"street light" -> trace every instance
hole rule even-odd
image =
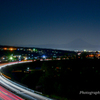
[[[12,60],[13,62],[13,57],[12,56],[9,58],[11,62]]]
[[[45,60],[46,56],[45,55],[42,56]]]
[[[14,59],[12,58],[14,57],[10,57],[10,60]]]
[[[27,67],[27,71],[29,71],[29,69],[31,68]]]
[[[86,52],[86,49],[84,49],[84,52]]]

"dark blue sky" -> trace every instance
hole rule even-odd
[[[11,45],[33,45],[52,44],[66,44],[78,38],[80,38],[91,44],[98,45],[99,45],[100,41],[100,0],[0,0],[0,44]]]

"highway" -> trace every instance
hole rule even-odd
[[[39,94],[35,93],[35,91],[23,86],[16,83],[3,76],[1,72],[0,75],[0,100],[24,100],[22,99],[31,100],[53,100],[51,99],[46,97]],[[21,63],[31,62],[29,61],[24,62],[26,61],[22,62],[18,62],[8,63],[0,64],[0,71],[2,67],[6,67],[10,65]],[[12,93],[8,91],[8,90],[12,91]],[[16,96],[18,95],[21,97]],[[6,89],[3,88],[4,86],[5,88]]]
[[[0,100],[23,100],[23,99],[19,97],[16,95],[15,95],[7,90],[1,86],[0,87]]]

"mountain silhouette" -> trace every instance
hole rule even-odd
[[[55,49],[69,50],[85,50],[83,49],[90,50],[100,50],[99,47],[100,49],[100,45],[93,45],[87,42],[80,38],[78,38],[76,39],[71,41],[71,42],[64,44],[48,44],[34,45],[33,44],[27,45],[18,45],[16,46],[27,47],[33,47],[42,48]]]
[[[76,39],[64,45],[66,47],[64,48],[69,48],[75,50],[85,50],[83,49],[90,50],[97,50],[100,46],[97,45],[93,45],[87,42],[82,39],[78,38],[79,39]]]

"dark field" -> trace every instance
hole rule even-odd
[[[11,66],[7,66],[7,67],[2,69],[2,72],[11,77],[12,80],[21,83],[23,86],[23,84],[28,87],[37,91],[39,91],[49,96],[50,97],[59,98],[61,98],[57,100],[67,100],[66,98],[68,98],[68,100],[74,100],[79,99],[79,97],[83,97],[81,99],[84,97],[88,96],[90,97],[93,95],[95,96],[95,94],[89,95],[90,94],[79,94],[81,90],[82,91],[89,91],[87,92],[93,91],[91,92],[97,91],[95,92],[100,91],[100,63],[99,65],[100,61],[99,59],[88,59],[84,60],[80,59],[78,60],[72,59],[74,60],[51,61],[41,61],[43,62],[38,61],[30,63],[20,64],[15,65]],[[29,69],[29,70],[26,69],[30,68]],[[100,94],[96,94],[99,95],[100,95]]]

